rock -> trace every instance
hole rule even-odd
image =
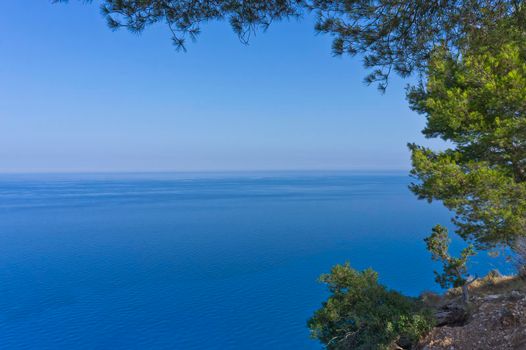
[[[458,302],[453,302],[442,307],[437,311],[440,327],[435,327],[419,344],[419,349],[434,350],[448,350],[452,349],[461,350],[526,350],[526,287],[521,290],[504,290],[499,294],[482,295],[478,298],[473,298],[470,307],[471,313],[468,318],[465,311]]]
[[[523,298],[523,296],[519,291],[513,290],[508,297],[508,300],[510,300],[514,301],[519,300]]]
[[[515,326],[517,323],[518,319],[518,315],[515,315],[515,313],[508,309],[506,309],[502,311],[500,319],[500,324],[504,327],[508,327]]]
[[[464,324],[468,319],[469,315],[465,307],[457,302],[453,302],[445,305],[435,312],[435,317],[437,321],[436,327],[447,326],[460,326]]]

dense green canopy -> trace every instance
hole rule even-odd
[[[427,125],[423,132],[428,137],[440,137],[451,145],[449,149],[439,152],[410,144],[414,168],[412,172],[421,182],[413,185],[412,190],[422,198],[442,200],[445,206],[454,211],[459,234],[466,239],[472,239],[481,247],[490,247],[500,244],[513,245],[515,238],[526,235],[526,32],[506,26],[488,32],[484,30],[479,36],[475,37],[471,46],[459,53],[442,46],[435,49],[428,66],[426,83],[410,90],[408,95],[412,108],[427,117]]]

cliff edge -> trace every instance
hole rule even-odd
[[[422,296],[428,303],[432,302],[437,310],[440,322],[418,345],[420,350],[526,350],[526,280],[513,276],[500,276],[496,274],[490,275],[474,283],[470,288],[471,295],[470,304],[467,309],[460,306],[460,300],[457,290],[451,290],[442,297]]]

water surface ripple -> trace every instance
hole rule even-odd
[[[333,264],[349,261],[357,268],[372,267],[380,272],[382,281],[394,288],[413,295],[424,289],[436,289],[432,272],[433,267],[422,240],[433,224],[448,223],[449,214],[440,206],[418,201],[407,191],[408,177],[400,174],[301,173],[285,174],[211,174],[6,175],[0,176],[0,349],[219,349],[223,350],[320,349],[319,344],[309,338],[306,321],[326,296],[324,287],[316,283],[318,275],[329,270]],[[481,256],[473,267],[475,271],[487,270],[494,263]]]

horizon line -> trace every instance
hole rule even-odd
[[[199,174],[240,173],[328,173],[326,172],[335,173],[400,173],[404,172],[409,173],[411,169],[403,169],[397,168],[399,169],[257,169],[253,170],[239,169],[230,169],[216,170],[212,169],[194,170],[47,170],[25,171],[27,170],[0,171],[0,175],[53,175],[70,174],[87,175],[91,174],[95,175],[100,174],[175,174]]]

